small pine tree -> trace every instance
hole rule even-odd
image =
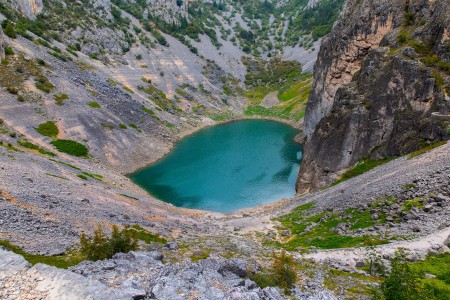
[[[120,231],[115,224],[112,228],[112,233],[110,238],[107,237],[100,225],[94,232],[94,237],[91,239],[87,238],[85,234],[82,234],[80,238],[80,252],[87,258],[85,259],[96,261],[111,258],[114,254],[122,252],[126,253],[137,249],[138,245],[136,239],[131,236],[130,228],[126,227]]]
[[[421,276],[412,270],[406,258],[407,254],[405,250],[400,248],[395,254],[394,258],[391,261],[391,271],[380,287],[383,295],[386,300],[421,300],[432,299],[430,294],[422,287],[420,280]],[[378,299],[375,296],[374,299]]]
[[[5,35],[6,35],[11,38],[15,39],[17,36],[16,32],[12,23],[10,22],[9,21],[6,25],[6,26],[3,31],[4,31]]]
[[[292,288],[297,279],[297,275],[293,268],[294,262],[292,256],[286,254],[286,251],[283,249],[280,255],[274,254],[274,260],[271,271],[274,281],[276,285],[287,290],[288,289]]]

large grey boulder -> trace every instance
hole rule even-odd
[[[37,264],[33,267],[21,256],[6,250],[0,248],[0,299],[23,299],[70,300],[99,299],[103,300],[124,299],[130,299],[126,294],[120,291],[116,291],[98,281],[84,277],[69,271],[42,264]]]

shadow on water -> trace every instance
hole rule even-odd
[[[202,200],[200,197],[190,196],[183,196],[179,193],[173,188],[169,186],[165,185],[152,185],[151,188],[156,193],[152,194],[157,198],[163,201],[163,199],[173,199],[169,202],[176,206],[183,207],[196,207],[201,204]]]

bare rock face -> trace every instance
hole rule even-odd
[[[187,18],[188,14],[187,9],[188,11],[189,0],[178,1],[176,0],[147,0],[148,6],[149,7],[147,13],[153,16],[161,19],[169,23],[173,22],[178,23],[183,18]]]
[[[4,51],[5,46],[5,42],[2,31],[0,29],[0,60],[4,59],[5,57],[5,49]]]
[[[35,19],[37,14],[41,13],[44,7],[42,0],[6,0],[9,2],[19,11],[26,17],[31,19]]]
[[[436,55],[438,60],[448,63],[449,57],[448,47],[450,17],[444,13],[449,1],[413,1],[407,8],[404,1],[368,0],[363,1],[349,0],[331,34],[324,39],[315,68],[313,88],[306,110],[304,156],[297,184],[298,194],[317,189],[332,183],[340,172],[364,158],[378,159],[404,154],[415,150],[428,141],[448,138],[443,126],[431,118],[431,111],[448,111],[449,103],[444,87],[449,79],[446,73],[436,76],[433,69],[425,63],[423,57],[431,53],[419,53],[410,45],[423,45]],[[405,18],[411,18],[415,24],[422,24],[413,28],[406,25]],[[444,84],[436,82],[443,75]],[[398,42],[407,35],[406,41]]]

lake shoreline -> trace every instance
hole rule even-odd
[[[228,120],[216,124],[225,126],[206,126],[201,130],[195,131],[196,135],[187,135],[176,144],[170,153],[157,162],[129,175],[129,179],[154,198],[171,203],[177,207],[181,207],[226,213],[230,213],[238,209],[270,202],[295,195],[294,184],[299,169],[299,151],[303,151],[294,138],[298,133],[298,129],[283,122],[258,118]],[[232,204],[226,205],[228,199],[243,199],[236,209]],[[219,192],[221,184],[232,188],[224,192]],[[208,202],[214,198],[218,202]]]
[[[303,124],[302,119],[298,122],[294,122],[289,120],[272,117],[252,116],[239,116],[228,119],[219,121],[215,121],[211,119],[212,123],[202,123],[197,127],[190,130],[186,130],[178,135],[175,142],[174,142],[161,153],[158,157],[142,167],[137,168],[131,172],[121,173],[126,177],[131,180],[131,176],[136,173],[158,162],[167,156],[172,150],[181,140],[199,132],[204,129],[214,126],[241,121],[248,120],[264,120],[277,122],[285,124],[290,126],[295,129],[299,131],[299,134],[294,137],[294,141],[299,144],[301,144],[301,140],[297,138],[302,132]]]

